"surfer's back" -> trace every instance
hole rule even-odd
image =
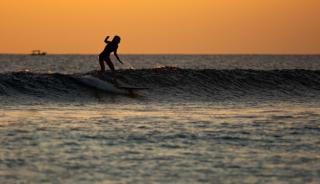
[[[104,49],[102,53],[110,55],[111,53],[117,50],[118,46],[118,44],[116,43],[111,42],[107,44]]]

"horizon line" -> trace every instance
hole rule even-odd
[[[320,53],[123,53],[118,55],[295,55],[299,56],[308,55],[320,55]],[[99,53],[48,53],[47,51],[47,55],[99,55]],[[32,55],[29,53],[0,53],[0,55]]]

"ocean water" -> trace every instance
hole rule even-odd
[[[126,55],[122,56],[125,65],[116,64],[118,79],[131,85],[147,87],[147,90],[138,91],[133,95],[110,94],[85,85],[76,80],[83,75],[95,75],[98,68],[97,55],[56,55],[40,56],[18,55],[0,55],[0,183],[320,183],[320,56],[214,55]],[[105,77],[111,74],[107,71]]]

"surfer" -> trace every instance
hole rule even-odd
[[[117,53],[118,45],[120,42],[121,38],[118,36],[113,36],[115,37],[111,40],[113,41],[108,41],[109,37],[108,35],[104,41],[107,44],[104,50],[100,53],[99,58],[99,63],[101,68],[101,72],[105,72],[105,66],[104,61],[106,62],[112,72],[116,71],[115,70],[114,66],[110,58],[110,54],[113,52],[118,61],[122,64],[124,63],[120,60],[120,59]]]

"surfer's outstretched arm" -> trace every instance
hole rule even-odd
[[[117,50],[115,50],[114,53],[115,56],[120,63],[123,64],[123,63],[120,59],[117,53]]]
[[[111,43],[111,41],[108,41],[108,40],[110,36],[107,36],[104,41],[106,44]]]

